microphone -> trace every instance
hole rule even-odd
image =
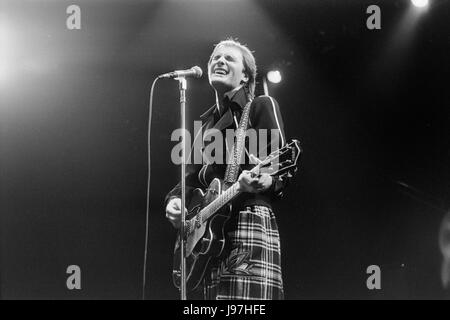
[[[189,77],[200,78],[202,75],[202,70],[199,66],[195,66],[190,69],[184,70],[178,70],[160,75],[159,74],[158,79],[163,78],[170,78],[185,77]]]

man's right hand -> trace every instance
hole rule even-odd
[[[181,225],[181,199],[179,198],[172,198],[168,203],[166,207],[166,216],[175,228],[179,229]],[[185,209],[185,213],[187,213],[187,209]]]

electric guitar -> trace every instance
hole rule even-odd
[[[231,214],[231,200],[241,193],[238,181],[226,189],[222,180],[215,178],[205,192],[199,188],[194,190],[187,211],[185,229],[186,280],[186,289],[190,291],[195,290],[201,282],[212,258],[220,255],[225,247],[225,241],[224,226]],[[299,141],[293,140],[278,150],[273,152],[251,170],[251,174],[267,173],[271,175],[280,175],[284,174],[291,175],[297,170],[297,164],[301,151]],[[173,280],[176,287],[180,289],[181,281],[181,246],[180,233],[176,241],[174,252]]]

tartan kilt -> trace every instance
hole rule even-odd
[[[277,223],[272,209],[265,206],[253,205],[245,208],[232,216],[226,225],[227,245],[223,255],[214,261],[204,281],[204,299],[221,300],[242,299],[257,300],[280,299],[284,298],[281,264],[280,240]]]

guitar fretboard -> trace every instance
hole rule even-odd
[[[208,219],[216,212],[226,204],[232,200],[233,198],[239,194],[238,188],[239,186],[239,182],[236,182],[219,196],[210,203],[199,212],[200,219],[200,223]]]

